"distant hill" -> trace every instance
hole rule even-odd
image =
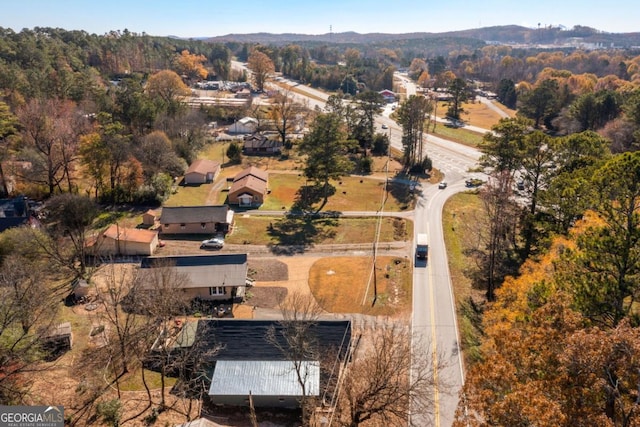
[[[374,44],[421,39],[473,39],[484,42],[491,42],[507,44],[565,44],[569,42],[578,40],[583,43],[599,44],[605,47],[625,47],[640,46],[640,32],[628,33],[606,33],[589,27],[579,26],[569,29],[558,27],[529,28],[515,25],[508,25],[439,33],[419,32],[398,34],[380,33],[372,33],[362,34],[354,32],[330,33],[315,35],[287,33],[283,34],[262,33],[244,34],[232,34],[203,39],[210,42],[231,42],[268,44],[309,43],[362,44]]]

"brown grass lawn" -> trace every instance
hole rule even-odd
[[[383,179],[370,178],[357,176],[348,176],[339,181],[332,183],[336,190],[334,195],[330,197],[327,204],[324,208],[325,211],[376,211],[380,209],[385,183]],[[267,197],[262,209],[266,210],[281,209],[289,209],[295,201],[296,193],[300,187],[307,184],[306,178],[298,175],[272,174],[269,179],[272,191]],[[408,192],[408,188],[404,185],[398,184],[390,184],[384,207],[384,211],[399,211],[412,209],[414,200]]]
[[[303,162],[300,157],[293,155],[285,160],[277,156],[244,156],[241,165],[224,164],[220,174],[214,183],[188,186],[180,185],[176,186],[175,191],[163,205],[170,206],[220,205],[227,202],[227,190],[230,184],[226,181],[248,166],[256,166],[269,172],[269,187],[271,192],[266,198],[261,210],[289,210],[294,203],[296,194],[299,188],[307,183],[306,179],[302,176]],[[330,198],[325,210],[347,211],[352,210],[379,210],[382,199],[382,191],[384,186],[385,170],[392,177],[402,170],[402,165],[395,159],[388,161],[387,157],[373,157],[373,172],[371,176],[362,177],[356,176],[345,177],[341,181],[333,183],[336,187],[336,193]],[[383,210],[399,211],[413,208],[413,201],[404,185],[393,185]],[[219,142],[209,144],[199,157],[220,161],[229,144]]]
[[[374,235],[377,225],[377,218],[354,218],[324,219],[314,220],[313,232],[308,232],[309,227],[300,219],[297,227],[301,235],[301,241],[296,241],[296,232],[289,227],[296,228],[295,221],[279,217],[245,216],[237,215],[232,233],[226,237],[226,242],[230,244],[247,244],[262,245],[283,243],[288,244],[303,244],[307,243],[324,244],[370,243],[374,241]],[[379,242],[407,241],[413,234],[413,222],[404,219],[384,217],[382,221]],[[271,225],[272,232],[269,231]]]
[[[463,106],[464,112],[461,118],[468,124],[486,129],[492,129],[490,128],[499,122],[501,116],[484,104],[479,102],[474,102],[472,103],[464,103]],[[445,118],[448,107],[448,102],[438,102],[436,113],[438,117]]]
[[[372,274],[372,257],[330,257],[318,260],[312,267],[309,273],[309,285],[314,296],[326,311],[337,313],[359,313],[371,315],[385,315],[389,316],[406,314],[410,313],[412,305],[412,268],[411,261],[405,258],[395,257],[377,257],[375,281]],[[374,289],[377,289],[377,299],[373,305]]]
[[[348,176],[337,182],[332,182],[336,189],[335,194],[330,197],[324,211],[375,211],[380,210],[385,182],[381,179],[353,176]],[[296,193],[300,187],[307,184],[306,179],[300,174],[274,174],[269,175],[269,185],[271,192],[266,198],[261,210],[289,210],[295,201]],[[414,201],[405,185],[391,183],[384,207],[384,211],[399,211],[412,209]]]

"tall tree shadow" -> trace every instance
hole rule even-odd
[[[324,190],[321,186],[314,185],[301,187],[298,193],[291,211],[284,217],[269,226],[268,233],[276,242],[269,245],[272,252],[276,254],[294,254],[303,253],[315,244],[335,236],[340,214],[334,211],[320,212],[314,206],[321,202],[325,196]],[[335,192],[335,188],[331,187],[332,193]]]

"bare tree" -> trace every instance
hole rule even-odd
[[[138,288],[135,283],[136,277],[135,272],[132,267],[111,263],[104,268],[105,280],[101,286],[96,286],[97,299],[103,309],[99,313],[100,317],[112,332],[109,342],[113,348],[112,364],[114,368],[114,374],[117,378],[129,372],[131,364],[139,359],[135,356],[146,349],[140,345],[144,342],[144,337],[149,330],[148,322],[143,316],[139,316],[126,305],[128,301],[136,298],[130,293]]]
[[[509,272],[510,260],[514,255],[517,219],[519,211],[513,200],[513,186],[512,175],[507,171],[495,173],[492,178],[480,193],[488,223],[488,232],[486,236],[485,249],[483,253],[483,267],[486,284],[486,299],[492,302],[495,298],[495,290],[501,283],[505,275]]]
[[[154,330],[158,333],[157,337],[150,352],[145,355],[145,360],[159,368],[161,376],[161,399],[159,406],[161,411],[168,409],[166,397],[165,385],[166,377],[174,368],[174,360],[172,356],[172,335],[176,332],[175,316],[184,315],[189,304],[189,299],[183,290],[189,282],[188,276],[178,271],[174,266],[158,258],[152,267],[138,270],[138,276],[135,281],[134,296],[132,303],[136,310],[147,315],[151,324],[155,326]]]
[[[87,262],[87,250],[88,240],[90,236],[92,223],[98,215],[98,207],[94,201],[84,196],[65,193],[51,198],[46,205],[48,216],[46,222],[49,238],[38,237],[34,231],[35,240],[40,243],[41,248],[46,252],[50,260],[62,268],[73,273],[76,277],[89,278],[92,270]]]
[[[25,145],[21,153],[21,157],[32,161],[32,168],[26,178],[35,183],[47,186],[50,195],[54,194],[55,190],[60,188],[61,182],[66,178],[69,191],[73,190],[71,175],[73,164],[77,159],[78,145],[78,138],[85,128],[86,121],[78,113],[75,106],[71,101],[51,100],[42,101],[34,99],[19,110],[17,115],[22,126],[22,134]]]
[[[296,103],[290,90],[287,89],[275,96],[271,106],[270,117],[273,121],[276,130],[280,136],[282,144],[286,144],[287,136],[295,130],[297,117],[302,111],[302,106]]]
[[[27,375],[43,369],[39,362],[47,355],[42,350],[43,340],[54,324],[57,312],[56,296],[49,286],[43,264],[36,259],[30,259],[21,254],[13,254],[4,258],[0,268],[0,400],[5,404],[20,404],[28,393],[32,375]]]
[[[389,327],[374,329],[362,342],[361,352],[348,367],[344,374],[340,393],[334,416],[339,425],[353,427],[359,426],[366,422],[371,422],[375,425],[404,425],[410,415],[426,416],[434,409],[431,397],[435,386],[442,388],[442,383],[436,384],[435,370],[443,369],[442,357],[437,358],[439,365],[435,368],[429,352],[412,352],[412,336],[409,327],[395,324]],[[415,346],[417,338],[413,342]]]
[[[309,395],[308,385],[311,374],[308,361],[319,361],[323,355],[319,354],[319,347],[313,329],[323,309],[312,295],[293,291],[280,305],[280,309],[283,319],[280,323],[281,327],[277,332],[275,327],[270,328],[267,334],[267,340],[273,345],[280,350],[284,357],[292,363],[301,392],[300,402],[301,406],[303,423],[309,423],[313,410],[317,405],[316,397]]]

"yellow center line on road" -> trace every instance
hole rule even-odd
[[[431,323],[432,341],[432,362],[433,370],[434,392],[434,423],[435,427],[439,427],[440,425],[439,396],[438,381],[438,363],[437,348],[436,325],[435,315],[434,292],[434,280],[430,263],[428,260],[427,262],[429,281]]]

